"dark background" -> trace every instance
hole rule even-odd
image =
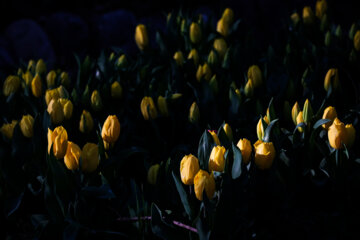
[[[144,23],[150,27],[150,35],[154,35],[157,30],[161,31],[165,29],[167,13],[174,9],[182,8],[186,11],[203,14],[208,21],[207,16],[219,17],[213,20],[214,27],[225,6],[233,8],[236,18],[241,18],[244,24],[252,26],[258,38],[262,39],[262,47],[266,47],[270,44],[276,45],[281,37],[281,31],[286,25],[291,13],[297,11],[301,16],[303,6],[310,5],[315,13],[315,0],[275,0],[271,1],[261,0],[250,1],[246,0],[204,1],[169,1],[163,2],[159,0],[151,1],[132,0],[128,1],[104,0],[81,0],[65,1],[57,0],[53,1],[47,0],[1,0],[0,5],[0,71],[4,73],[14,71],[22,59],[25,63],[30,59],[44,58],[50,67],[57,67],[70,70],[76,65],[73,54],[76,53],[83,57],[87,54],[91,56],[97,56],[102,49],[108,50],[112,47],[119,47],[129,55],[135,55],[138,51],[134,42],[134,30],[137,23]],[[328,0],[330,18],[333,23],[340,24],[345,35],[353,22],[359,20],[360,12],[359,7],[355,5],[353,1],[334,1]]]

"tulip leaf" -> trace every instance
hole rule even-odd
[[[236,179],[241,176],[242,170],[242,155],[240,149],[232,143],[233,158],[232,173],[232,178],[235,179]]]
[[[116,197],[112,190],[108,184],[105,184],[99,187],[91,186],[84,187],[81,189],[81,193],[85,195],[90,196],[93,198],[102,199],[112,199]]]
[[[198,231],[199,239],[201,240],[205,240],[210,239],[210,236],[211,232],[208,225],[207,226],[206,220],[204,216],[206,215],[206,212],[204,204],[201,204],[199,215],[197,218],[196,223],[196,227]],[[206,194],[204,194],[205,198],[203,199],[206,199]]]
[[[182,183],[178,177],[178,175],[177,177],[173,171],[172,174],[172,175],[178,192],[180,196],[181,201],[187,214],[190,220],[191,219],[193,218],[193,212],[191,206],[189,202],[189,197],[187,194],[187,193],[183,187]]]
[[[206,130],[205,130],[200,140],[198,150],[198,158],[200,163],[200,167],[203,169],[208,169],[208,163],[210,155],[211,147],[213,141],[212,137],[208,131]]]
[[[346,154],[347,159],[349,159],[349,153],[347,148],[345,144],[343,144],[344,150],[345,156]]]
[[[231,143],[231,141],[226,134],[224,128],[223,128],[225,124],[226,123],[223,123],[218,130],[218,133],[217,134],[221,144],[227,149],[230,147]]]
[[[303,122],[302,122],[297,125],[296,126],[293,132],[294,135],[296,131],[298,128],[303,128],[304,131],[307,125]]]
[[[6,216],[9,217],[11,215],[19,208],[23,198],[24,194],[24,192],[22,192],[18,195],[14,196],[10,196],[6,199],[5,200],[4,208],[6,212]]]
[[[273,102],[273,98],[271,98],[271,99],[268,106],[269,112],[269,116],[267,116],[269,121],[271,121],[275,119],[276,118],[274,106]]]
[[[269,142],[270,140],[271,131],[273,127],[278,120],[279,119],[274,119],[274,120],[270,122],[270,123],[266,128],[264,135],[264,142]]]
[[[327,122],[331,122],[331,120],[329,119],[321,119],[319,120],[314,124],[313,129],[317,129],[318,128],[324,124],[329,123]]]

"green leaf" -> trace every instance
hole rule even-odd
[[[225,124],[225,121],[219,128],[217,134],[221,144],[222,145],[227,149],[231,146],[231,141],[226,134],[224,128],[223,128]]]
[[[189,197],[187,194],[187,193],[183,187],[182,183],[178,177],[172,171],[172,175],[178,192],[180,196],[181,201],[188,216],[190,220],[193,218],[193,212],[191,206],[189,202]]]
[[[274,125],[278,120],[279,119],[274,119],[274,120],[270,122],[270,123],[267,127],[264,134],[264,142],[269,142],[270,140],[271,131]]]
[[[213,140],[211,134],[206,130],[205,130],[200,140],[198,148],[198,158],[200,163],[200,167],[203,169],[208,169],[208,163],[210,155],[211,148],[213,144],[212,145]]]
[[[232,143],[233,158],[232,173],[232,178],[235,179],[236,179],[241,176],[242,170],[242,155],[240,149]]]
[[[276,118],[276,116],[273,102],[273,98],[271,98],[271,99],[268,106],[269,111],[269,115],[267,115],[268,119],[270,122]]]
[[[331,122],[331,120],[329,119],[321,119],[319,120],[314,124],[313,129],[316,129],[324,124],[329,123],[327,122]]]

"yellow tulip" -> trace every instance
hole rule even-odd
[[[118,59],[116,62],[116,66],[119,68],[123,68],[127,66],[128,62],[127,61],[126,55],[124,54],[122,54]]]
[[[297,12],[293,13],[290,17],[290,18],[294,25],[295,25],[300,21],[300,17],[298,13]]]
[[[22,77],[25,81],[25,83],[27,86],[31,86],[31,83],[33,79],[33,76],[30,71],[26,71],[23,75],[22,73]]]
[[[91,98],[91,105],[94,110],[95,111],[99,111],[101,110],[103,105],[102,104],[102,100],[100,94],[98,90],[94,90],[92,93]]]
[[[56,74],[57,73],[53,70],[49,72],[46,77],[47,85],[48,88],[51,88],[55,86]]]
[[[193,102],[190,108],[189,113],[189,121],[192,123],[196,123],[198,122],[200,117],[200,113],[199,108],[196,102]]]
[[[304,24],[312,24],[314,20],[314,15],[312,10],[311,7],[307,6],[306,5],[303,9],[303,20]]]
[[[61,123],[64,119],[64,114],[62,106],[59,99],[52,99],[49,104],[47,108],[47,112],[48,112],[51,118],[52,123],[57,125],[57,124]]]
[[[252,79],[248,79],[248,80],[245,86],[244,91],[245,96],[249,98],[253,96],[254,88],[253,82]]]
[[[353,38],[354,43],[354,47],[356,51],[360,51],[360,30],[357,30],[354,36],[354,40]]]
[[[35,70],[36,65],[35,61],[31,59],[31,61],[30,59],[28,63],[27,70],[29,70],[30,72],[34,72]]]
[[[322,125],[323,128],[327,130],[328,130],[328,129],[332,124],[333,120],[337,117],[337,113],[334,107],[330,106],[326,108],[323,113],[322,119],[327,119],[331,120],[331,121],[327,123]]]
[[[222,36],[227,37],[229,33],[229,23],[225,21],[222,17],[217,23],[217,32],[221,34]]]
[[[257,125],[257,135],[259,140],[262,140],[265,134],[265,130],[266,130],[262,123],[261,118],[260,118]],[[269,123],[269,121],[266,115],[265,117],[264,115],[263,119],[268,125]]]
[[[351,147],[355,139],[355,130],[351,123],[346,125],[346,126],[337,118],[335,118],[331,126],[329,127],[328,132],[328,138],[330,146],[335,149],[342,149],[344,143],[347,147]]]
[[[80,147],[76,144],[70,141],[68,141],[68,144],[65,156],[64,157],[64,162],[66,166],[69,170],[75,170],[79,168],[79,160],[81,156],[81,151]]]
[[[329,69],[325,77],[324,84],[324,88],[327,92],[330,87],[331,84],[333,90],[338,88],[339,84],[339,80],[338,69],[334,68],[330,69]]]
[[[226,124],[223,126],[224,131],[226,134],[229,140],[232,141],[233,139],[233,133],[231,128],[229,124],[228,123],[224,123]]]
[[[226,41],[222,38],[218,38],[214,40],[214,42],[213,46],[215,50],[216,50],[220,57],[220,59],[223,59],[227,50],[227,45]]]
[[[0,129],[0,131],[4,136],[10,140],[12,139],[14,130],[15,127],[18,122],[19,121],[14,120],[10,123],[4,123]]]
[[[196,75],[197,80],[200,82],[200,81],[203,77],[206,81],[208,81],[211,79],[212,73],[212,72],[208,64],[206,63],[205,62],[202,66],[200,65],[199,65]]]
[[[109,115],[105,121],[103,125],[101,135],[103,140],[109,143],[115,143],[117,140],[120,134],[120,123],[116,115]]]
[[[36,74],[32,81],[31,86],[32,92],[35,97],[40,97],[42,93],[42,84],[40,76],[37,74]]]
[[[199,57],[198,53],[196,49],[192,49],[189,54],[188,57],[188,59],[193,59],[195,66],[197,66],[199,62]]]
[[[297,125],[297,117],[300,111],[300,106],[299,108],[298,102],[295,102],[295,103],[292,109],[291,113],[292,119],[295,125]]]
[[[226,149],[222,146],[214,146],[211,152],[209,160],[209,170],[210,172],[214,171],[223,172],[225,167],[225,156]]]
[[[234,20],[234,13],[232,9],[230,8],[226,8],[223,13],[222,18],[226,23],[231,24]]]
[[[147,176],[148,183],[152,185],[156,185],[158,173],[160,166],[159,164],[154,164],[156,165],[153,165],[149,168]]]
[[[199,161],[194,155],[190,154],[183,157],[180,163],[180,174],[182,182],[186,185],[192,185],[194,180],[194,178],[197,173],[200,169],[199,165]]]
[[[4,82],[3,87],[3,94],[7,97],[11,94],[16,92],[18,89],[20,85],[20,79],[19,77],[14,75],[9,75]]]
[[[352,146],[355,140],[356,136],[356,131],[352,124],[347,124],[346,126],[345,124],[346,136],[347,136],[345,142],[346,147],[349,148]]]
[[[82,163],[82,171],[85,172],[89,173],[94,172],[97,168],[99,164],[100,160],[99,156],[98,145],[97,145],[93,143],[86,143],[83,147],[81,155]]]
[[[118,81],[114,81],[111,86],[111,94],[112,98],[118,99],[121,98],[122,94],[122,88],[119,82]]]
[[[22,132],[25,137],[30,138],[33,136],[33,132],[34,118],[30,115],[24,115],[21,120],[20,123],[20,128]]]
[[[209,175],[207,171],[201,170],[199,170],[194,179],[194,188],[195,194],[197,199],[201,201],[203,200],[203,192],[205,191],[206,194],[209,199],[212,199],[214,195],[215,191],[215,181],[213,173],[212,173]]]
[[[251,79],[253,84],[254,89],[255,88],[261,85],[262,85],[262,73],[260,69],[257,65],[253,65],[249,67],[247,75],[248,79]]]
[[[62,85],[63,85],[67,87],[69,87],[70,83],[70,81],[69,76],[67,72],[62,72],[60,75],[61,86]]]
[[[237,144],[237,147],[240,149],[242,157],[242,160],[246,166],[250,162],[251,158],[252,148],[251,143],[248,139],[244,138],[242,140],[241,138]]]
[[[173,57],[173,58],[178,66],[182,66],[184,61],[184,57],[182,52],[180,51],[176,51]]]
[[[44,61],[42,60],[44,59],[39,59],[36,64],[35,70],[36,74],[40,74],[40,75],[46,72],[46,65]]]
[[[59,101],[62,107],[65,119],[70,119],[72,115],[73,109],[73,105],[71,101],[67,99],[61,98],[60,97]]]
[[[303,111],[300,111],[297,116],[296,121],[296,125],[301,124],[299,123],[304,123],[303,115]],[[304,128],[303,130],[303,127],[300,127],[298,128],[299,132],[303,132]]]
[[[64,157],[66,153],[68,144],[68,138],[67,131],[61,126],[54,128],[54,131],[48,129],[48,151],[49,155],[52,147],[54,156],[58,159],[60,159]]]
[[[326,0],[318,0],[316,3],[316,9],[315,13],[316,17],[318,17],[319,19],[323,19],[322,18],[325,14],[327,10],[327,4]]]
[[[208,131],[211,135],[215,144],[217,145],[221,145],[218,137],[215,130],[208,130]]]
[[[65,87],[61,85],[57,88],[56,89],[58,93],[60,98],[68,98],[69,96],[69,95]]]
[[[168,111],[166,99],[165,97],[159,96],[157,100],[157,104],[159,111],[161,115],[167,117],[168,115]]]
[[[276,154],[276,152],[274,146],[272,142],[264,142],[260,140],[259,140],[254,144],[255,152],[255,163],[259,169],[265,170],[263,169],[268,169],[271,167]]]
[[[146,48],[148,47],[149,42],[148,38],[147,29],[145,25],[141,24],[138,24],[135,31],[135,41],[139,49],[142,51]]]
[[[80,118],[79,127],[80,132],[85,133],[89,133],[93,128],[93,124],[94,126],[93,120],[91,114],[87,111],[85,110],[84,109]]]
[[[200,42],[202,36],[201,29],[198,23],[192,22],[190,26],[190,32],[189,30],[190,37],[190,41],[194,44],[196,44]]]
[[[157,112],[153,99],[150,97],[146,96],[142,99],[140,107],[142,114],[145,120],[153,119],[157,118]]]

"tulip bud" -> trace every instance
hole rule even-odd
[[[324,110],[324,111],[322,119],[327,119],[331,120],[331,121],[327,123],[322,125],[323,128],[327,130],[328,130],[328,129],[332,124],[333,120],[337,117],[337,113],[334,107],[330,106],[328,107]]]
[[[196,75],[197,80],[200,82],[203,77],[206,81],[209,81],[211,79],[212,73],[210,68],[208,64],[206,63],[205,62],[202,66],[200,65],[199,65]]]
[[[242,140],[241,138],[237,144],[237,147],[240,149],[242,157],[242,160],[246,166],[250,162],[251,158],[252,148],[251,143],[248,139],[244,138]]]
[[[360,30],[356,31],[353,41],[354,41],[354,47],[356,51],[360,51]]]
[[[99,164],[100,161],[99,156],[99,152],[98,147],[96,144],[92,143],[86,143],[83,147],[81,155],[82,163],[82,171],[88,173],[94,172],[97,168]]]
[[[46,77],[47,85],[48,88],[51,88],[55,86],[56,74],[57,73],[53,70],[49,72]]]
[[[303,115],[303,111],[300,111],[297,116],[296,121],[296,125],[301,124],[299,123],[304,123]],[[305,130],[301,127],[299,127],[298,130],[299,132],[303,132]]]
[[[80,118],[79,127],[80,132],[85,133],[89,133],[93,128],[93,124],[94,126],[93,120],[91,114],[87,111],[85,110],[84,109]]]
[[[209,65],[213,67],[217,65],[218,63],[218,58],[217,53],[213,50],[211,50],[208,56],[207,61]]]
[[[335,31],[335,35],[337,38],[341,38],[342,36],[342,30],[340,25],[338,25]]]
[[[184,59],[183,54],[181,51],[177,51],[174,55],[173,58],[178,66],[183,66]]]
[[[145,96],[142,100],[140,106],[142,114],[145,120],[152,120],[156,118],[157,118],[157,111],[153,100],[152,97]]]
[[[326,12],[327,10],[327,4],[326,0],[318,0],[316,3],[316,12],[315,14],[319,19],[323,19],[322,18]]]
[[[165,98],[161,96],[159,96],[157,100],[157,105],[161,115],[165,117],[169,116],[168,115],[168,112],[167,103]]]
[[[329,23],[328,19],[327,14],[324,14],[322,18],[321,19],[320,26],[320,30],[323,32],[327,29],[329,28]]]
[[[349,125],[348,130],[347,131],[346,128],[344,124],[337,118],[335,118],[331,126],[329,127],[328,132],[328,138],[330,146],[335,149],[341,149],[343,148],[343,144],[349,144],[355,138],[351,135],[354,133],[354,129],[353,131]],[[351,141],[348,141],[348,134],[347,136],[348,131],[349,131],[350,135],[349,140]]]
[[[99,111],[101,110],[103,105],[102,106],[102,102],[100,94],[98,90],[94,90],[91,96],[91,105],[94,110],[95,111]]]
[[[34,60],[29,60],[27,70],[31,72],[34,72],[36,67],[36,64]]]
[[[80,147],[76,144],[70,141],[68,141],[68,144],[65,156],[64,157],[64,162],[66,166],[69,170],[75,170],[79,168],[79,160],[81,156],[81,151]]]
[[[233,141],[233,133],[231,128],[229,124],[225,123],[225,125],[223,127],[225,133],[230,141]]]
[[[223,13],[222,18],[222,20],[223,18],[225,22],[229,24],[233,24],[232,23],[234,20],[234,13],[232,9],[230,8],[226,8]]]
[[[122,54],[118,59],[116,63],[116,66],[119,68],[123,68],[127,67],[128,64],[127,59],[125,54]]]
[[[61,86],[62,85],[63,85],[67,87],[69,87],[70,83],[70,81],[69,76],[67,72],[62,72],[60,75]]]
[[[324,42],[326,47],[329,47],[331,44],[331,35],[330,31],[327,31],[325,35],[325,41]]]
[[[225,54],[226,54],[227,49],[227,45],[226,41],[222,38],[218,38],[214,40],[213,48],[214,46],[214,48],[217,52],[218,53],[221,60],[224,59]]]
[[[52,89],[54,90],[46,90],[45,95],[45,100],[47,105],[49,105],[49,104],[52,99],[56,100],[60,98],[59,93],[57,89]]]
[[[208,131],[211,135],[215,144],[217,145],[221,145],[218,137],[215,130],[208,130]]]
[[[195,194],[197,199],[201,201],[203,200],[203,192],[205,191],[206,194],[209,199],[212,199],[214,195],[215,191],[215,181],[213,173],[212,172],[209,176],[208,172],[207,172],[203,170],[199,170],[197,174],[195,175],[194,180],[194,188]]]
[[[262,74],[260,69],[257,65],[253,65],[249,67],[247,75],[248,79],[251,79],[252,81],[253,87],[255,88],[261,85],[262,85]]]
[[[180,93],[174,93],[173,95],[172,93],[171,100],[176,100],[182,97],[182,94]]]
[[[49,104],[47,108],[47,112],[48,112],[51,118],[52,123],[56,125],[61,123],[63,121],[64,117],[63,107],[62,106],[59,99],[52,99]]]
[[[25,81],[26,86],[31,86],[31,83],[33,79],[33,76],[30,71],[26,71],[23,75],[22,73],[22,77]]]
[[[345,144],[347,148],[350,148],[353,144],[355,140],[356,136],[356,131],[352,124],[347,124],[345,127],[346,133],[346,137]]]
[[[306,5],[303,9],[303,20],[304,24],[307,24],[308,25],[313,23],[314,19],[314,15],[312,10],[311,7],[307,6]]]
[[[109,115],[105,121],[103,125],[101,135],[103,140],[109,143],[115,143],[117,140],[119,136],[120,132],[120,123],[116,115]]]
[[[214,74],[209,83],[209,84],[211,88],[215,95],[216,94],[218,93],[218,83],[216,75]]]
[[[290,16],[290,18],[294,26],[295,25],[296,26],[300,20],[300,17],[298,13],[296,12],[294,13]]]
[[[303,114],[304,122],[307,124],[309,124],[313,116],[313,111],[310,103],[308,99],[306,99],[306,100],[303,107]]]
[[[195,66],[197,66],[199,62],[199,57],[198,53],[196,49],[192,49],[189,54],[188,57],[188,59],[193,59]]]
[[[180,31],[182,36],[184,36],[187,31],[186,32],[187,25],[186,27],[187,23],[186,25],[186,19],[182,19],[181,22]]]
[[[222,36],[227,37],[229,33],[229,23],[224,20],[222,17],[217,23],[217,32],[221,34]]]
[[[198,23],[192,22],[190,26],[190,41],[194,44],[195,44],[199,43],[202,37],[201,29]]]
[[[149,44],[147,30],[145,25],[141,24],[138,24],[135,31],[135,41],[139,49],[142,51],[146,48],[147,48],[148,44]]]
[[[71,118],[73,110],[73,105],[71,101],[67,99],[61,98],[60,97],[59,101],[62,107],[65,119],[67,119],[67,120]]]
[[[24,115],[21,120],[20,123],[20,128],[22,132],[25,137],[30,138],[33,136],[33,132],[34,118],[30,115]]]
[[[36,64],[35,70],[36,74],[40,74],[40,75],[46,72],[46,65],[44,61],[42,60],[44,59],[39,59]]]
[[[198,106],[196,102],[193,102],[190,108],[189,113],[189,121],[192,123],[198,123],[198,122],[200,118],[200,112]]]
[[[235,93],[240,100],[241,98],[241,93],[239,89],[235,89]]]
[[[263,126],[262,119],[260,118],[257,125],[257,135],[259,140],[262,140],[265,134],[265,132],[267,125],[265,126]],[[263,119],[266,124],[269,124],[269,121],[266,115],[265,117],[264,115]]]
[[[60,159],[64,157],[66,153],[68,144],[68,138],[67,131],[61,126],[54,128],[54,132],[49,129],[48,130],[48,154],[50,154],[51,148],[52,146],[54,156],[58,159]]]
[[[300,111],[300,106],[299,108],[298,102],[296,102],[293,107],[291,113],[292,119],[295,125],[297,125],[297,117]]]
[[[272,142],[264,142],[260,140],[259,140],[254,144],[255,152],[255,163],[258,168],[262,170],[268,169],[271,167],[276,154],[276,152],[274,146]]]
[[[18,89],[20,85],[20,79],[19,77],[14,75],[11,75],[7,77],[3,85],[3,94],[7,97],[11,94],[16,92]]]
[[[152,185],[156,185],[158,174],[160,166],[159,164],[154,164],[156,165],[153,165],[149,168],[147,176],[148,183]]]
[[[254,90],[253,83],[252,79],[248,79],[248,80],[245,86],[244,91],[245,96],[248,98],[252,97],[253,95]]]
[[[183,157],[180,163],[180,174],[182,182],[186,185],[192,185],[194,180],[194,178],[197,173],[200,169],[199,165],[199,161],[194,155],[190,154]]]
[[[121,98],[122,94],[122,88],[119,82],[118,81],[114,81],[111,86],[111,97],[117,99]]]
[[[56,89],[58,93],[60,98],[69,98],[69,94],[65,87],[64,87],[61,85],[57,88]]]
[[[31,86],[32,92],[35,97],[40,97],[42,93],[42,84],[40,76],[37,74],[36,74],[32,81]]]
[[[0,129],[0,131],[7,139],[11,140],[13,136],[13,132],[15,127],[18,122],[19,121],[14,120],[10,123],[5,124],[5,122]]]
[[[330,87],[330,84],[333,90],[338,88],[339,84],[339,80],[338,69],[336,68],[331,68],[333,69],[329,69],[325,77],[324,84],[324,88],[327,92]]]

